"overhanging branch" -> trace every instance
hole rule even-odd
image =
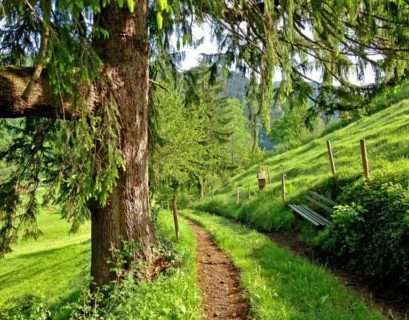
[[[83,115],[91,115],[101,107],[102,103],[100,97],[101,93],[97,86],[89,85],[83,85],[80,89],[80,93],[81,101],[77,101],[75,105],[82,107],[73,110],[71,104],[57,95],[53,95],[47,75],[44,71],[32,87],[28,100],[23,99],[23,94],[28,84],[32,78],[33,72],[33,68],[8,66],[6,67],[0,67],[0,118],[13,118],[32,117],[55,118],[62,118],[68,120],[78,119]],[[158,83],[150,79],[151,83],[161,87],[167,91],[167,88]]]
[[[71,119],[80,117],[81,111],[73,112],[70,107],[70,103],[64,101],[53,95],[47,75],[43,73],[33,86],[30,95],[26,101],[23,97],[23,93],[31,79],[33,74],[33,68],[7,67],[0,67],[0,118],[38,117],[51,118],[58,118]],[[85,98],[82,104],[85,108],[81,109],[91,113],[98,107],[97,95],[95,94],[93,86],[82,87],[81,96]]]
[[[28,117],[33,116],[53,118],[58,116],[60,113],[56,107],[59,103],[56,102],[51,93],[52,92],[47,78],[45,75],[41,76],[33,87],[29,98],[25,101],[22,97],[23,93],[31,79],[33,72],[33,68],[2,67],[4,68],[0,68],[0,118],[9,118]]]

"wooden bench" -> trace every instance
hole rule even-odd
[[[324,227],[328,226],[333,223],[315,211],[317,207],[322,209],[327,212],[331,214],[333,211],[333,207],[337,205],[335,202],[313,191],[309,191],[307,196],[305,197],[309,202],[309,206],[301,205],[289,204],[289,207],[295,212],[304,218],[309,221],[314,225],[318,227]]]

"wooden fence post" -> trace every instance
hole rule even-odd
[[[179,227],[178,218],[177,209],[176,196],[173,196],[172,202],[173,212],[174,223],[176,236],[176,239],[179,239]]]
[[[366,140],[365,139],[361,139],[360,142],[361,148],[361,152],[363,168],[365,179],[368,180],[370,179],[370,175],[368,159],[367,151]]]
[[[328,153],[330,162],[331,170],[334,177],[336,174],[336,169],[335,162],[333,154],[333,150],[332,148],[331,141],[329,140],[327,140],[327,145]]]
[[[236,196],[236,204],[239,204],[240,202],[240,192],[238,187],[237,186],[236,193],[237,193]]]
[[[283,206],[286,206],[286,201],[287,203],[286,196],[286,174],[284,173],[283,172],[281,181],[282,189],[282,198]]]

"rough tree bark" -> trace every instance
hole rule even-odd
[[[62,107],[60,99],[52,94],[52,92],[47,75],[44,71],[33,85],[29,96],[24,100],[23,94],[33,76],[34,68],[8,66],[6,67],[0,67],[0,118],[38,117],[51,118],[61,118],[70,119],[75,118],[77,113],[72,111],[69,102],[65,102]],[[85,86],[81,88],[81,93],[84,98],[83,104],[87,109],[89,113],[93,112],[102,103],[97,95],[96,90],[93,86]]]
[[[147,27],[148,9],[148,0],[140,0],[135,2],[135,9],[132,14],[126,9],[120,9],[114,1],[98,15],[97,20],[100,26],[110,33],[109,39],[94,42],[94,46],[104,64],[103,76],[100,81],[99,95],[108,99],[113,97],[118,105],[119,109],[121,126],[121,148],[125,161],[126,170],[120,174],[119,180],[109,199],[107,206],[92,210],[92,262],[91,273],[98,285],[105,283],[114,277],[107,263],[112,248],[120,248],[122,240],[140,240],[144,246],[148,246],[153,240],[154,236],[149,207],[148,172],[148,114],[149,54],[148,31]]]
[[[31,92],[30,96],[26,101],[22,97],[23,93],[31,79],[34,69],[30,68],[2,67],[0,70],[0,118],[11,118],[35,116],[44,117],[57,117],[59,106],[51,94],[51,89],[46,75],[43,75],[36,83]]]
[[[107,262],[111,255],[111,250],[121,248],[122,240],[140,240],[147,252],[154,239],[154,234],[150,215],[148,181],[148,98],[149,70],[149,50],[147,17],[148,19],[148,0],[137,0],[133,14],[126,8],[120,9],[114,0],[96,16],[96,23],[110,33],[109,39],[97,40],[92,44],[104,63],[104,68],[96,86],[87,89],[84,95],[87,99],[87,106],[93,110],[113,97],[119,107],[121,130],[121,148],[125,161],[125,171],[121,173],[117,184],[104,208],[91,206],[91,222],[92,254],[91,273],[97,285],[106,283],[115,278]],[[43,117],[57,117],[63,115],[62,109],[69,110],[68,106],[63,106],[53,98],[47,79],[47,74],[43,74],[33,87],[27,100],[22,99],[22,95],[33,73],[33,69],[13,68],[0,68],[0,117],[7,118],[34,116]],[[64,115],[71,118],[75,115],[64,112]]]

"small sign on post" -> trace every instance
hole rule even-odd
[[[257,174],[258,182],[258,186],[260,191],[263,190],[266,184],[266,175],[264,171],[259,171]]]
[[[286,201],[287,203],[286,198],[286,174],[284,173],[283,172],[281,181],[282,191],[282,198],[283,206],[286,206]]]
[[[335,163],[331,141],[329,140],[327,140],[327,145],[328,153],[330,162],[331,170],[334,177],[336,174],[336,168]]]
[[[363,168],[365,179],[368,180],[370,179],[370,175],[368,159],[367,151],[366,140],[365,139],[361,139],[360,142],[361,148],[361,152]]]

